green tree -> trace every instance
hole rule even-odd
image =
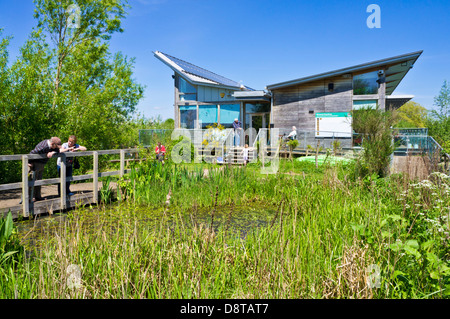
[[[427,119],[427,126],[429,130],[429,135],[433,137],[444,149],[448,154],[450,151],[450,88],[446,80],[440,90],[439,95],[435,97],[434,102],[437,109],[430,110],[430,115]]]
[[[67,60],[76,50],[85,45],[99,40],[100,39],[106,41],[110,39],[112,34],[116,32],[124,32],[120,24],[126,13],[125,10],[128,6],[126,1],[116,0],[110,0],[106,1],[98,0],[78,0],[75,5],[72,0],[33,0],[36,6],[34,16],[38,21],[37,27],[42,29],[51,38],[55,60],[55,71],[53,80],[54,86],[52,108],[57,107],[60,85],[67,74],[65,71],[65,64]],[[71,7],[76,9],[73,11],[70,10]]]
[[[448,85],[447,81],[444,81],[443,85],[441,88],[439,95],[434,98],[434,103],[437,108],[437,110],[432,110],[431,113],[432,116],[440,120],[447,120],[450,115],[450,88]]]
[[[126,1],[118,0],[103,1],[99,0],[77,0],[78,12],[72,13],[69,9],[72,4],[70,0],[35,0],[36,7],[35,16],[38,22],[38,26],[51,42],[48,46],[52,58],[51,63],[52,98],[51,107],[53,113],[59,120],[59,126],[55,129],[63,139],[72,134],[76,134],[81,142],[91,149],[100,149],[121,147],[127,144],[128,137],[122,126],[126,126],[134,114],[136,105],[143,95],[144,88],[133,79],[133,69],[134,59],[130,59],[119,52],[111,55],[108,42],[114,33],[123,31],[121,24],[126,14],[125,9],[129,7]],[[76,18],[74,26],[71,19],[75,14]]]
[[[127,130],[135,118],[136,106],[143,95],[144,87],[133,78],[134,59],[126,57],[121,53],[111,53],[109,49],[109,40],[114,32],[122,32],[121,21],[125,15],[126,1],[116,0],[81,0],[76,3],[80,9],[79,26],[75,28],[70,28],[70,13],[66,10],[72,2],[64,0],[35,0],[37,25],[21,49],[19,58],[8,68],[8,45],[11,37],[0,37],[0,134],[0,154],[14,154],[27,153],[41,140],[55,135],[65,139],[72,134],[78,135],[80,143],[91,149],[101,149],[134,146],[139,138],[137,133],[133,139]],[[10,174],[8,164],[0,163],[0,183],[4,183],[5,179],[17,174]]]
[[[428,110],[418,103],[410,101],[401,106],[397,111],[398,117],[399,117],[399,121],[396,126],[400,128],[422,128],[426,127],[426,122]]]

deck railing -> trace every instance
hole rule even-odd
[[[22,173],[21,182],[0,185],[0,191],[21,189],[22,193],[21,197],[22,201],[22,213],[23,217],[28,217],[30,213],[33,213],[34,208],[34,204],[30,195],[29,190],[34,188],[34,186],[42,186],[46,185],[59,184],[60,190],[60,206],[62,210],[68,208],[68,198],[66,192],[66,181],[79,181],[92,179],[93,202],[98,203],[98,179],[101,177],[114,176],[116,175],[121,177],[132,171],[125,169],[125,154],[130,153],[137,153],[139,149],[119,149],[117,150],[107,150],[76,152],[68,152],[56,154],[52,158],[61,157],[61,166],[60,177],[42,180],[29,180],[28,173],[28,165],[30,160],[41,159],[46,158],[46,155],[34,154],[10,155],[0,155],[0,161],[22,161]],[[79,175],[66,178],[66,158],[71,157],[80,157],[82,156],[92,156],[93,170],[91,174]],[[119,170],[113,171],[100,172],[98,162],[99,155],[108,155],[111,154],[120,154],[120,163]]]

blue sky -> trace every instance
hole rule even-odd
[[[274,0],[130,0],[131,9],[123,24],[124,33],[114,35],[111,41],[111,52],[121,51],[129,57],[135,57],[135,79],[146,87],[145,96],[138,105],[138,110],[148,118],[160,115],[164,119],[173,117],[173,88],[172,71],[152,55],[154,51],[161,51],[192,63],[256,89],[263,89],[267,85],[421,50],[425,51],[393,94],[410,94],[415,96],[414,100],[428,109],[433,109],[434,97],[438,95],[444,80],[450,80],[450,0],[377,1],[350,0],[346,1],[316,0],[312,1]],[[3,35],[14,35],[10,48],[10,57],[14,60],[36,22],[33,16],[34,5],[32,0],[0,0],[0,28],[4,28]],[[370,14],[365,11],[370,4],[378,4],[381,10],[381,29],[371,29],[367,27],[366,21]]]

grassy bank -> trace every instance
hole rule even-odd
[[[0,298],[307,298],[448,298],[450,293],[449,242],[449,182],[447,176],[435,175],[425,182],[413,183],[398,175],[387,179],[354,180],[346,167],[322,168],[322,173],[298,167],[293,174],[262,175],[250,166],[244,169],[209,170],[206,177],[203,168],[149,166],[130,174],[129,181],[121,181],[124,204],[105,207],[96,212],[97,224],[86,223],[86,216],[94,212],[87,209],[73,212],[63,225],[55,229],[32,258],[24,254],[16,268],[3,267],[0,276]],[[228,217],[233,218],[239,205],[263,205],[273,211],[266,224],[243,237],[233,233],[227,218],[217,219],[217,211],[226,207]],[[142,207],[158,212],[156,227],[145,223]],[[200,221],[196,218],[199,209],[208,211],[208,219]]]

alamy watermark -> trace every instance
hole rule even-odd
[[[177,140],[181,137],[187,138],[174,145],[170,155],[173,162],[177,164],[184,163],[191,163],[191,145],[201,145],[202,149],[202,156],[194,156],[193,163],[211,162],[215,161],[225,163],[229,163],[235,155],[242,156],[240,152],[244,143],[240,143],[245,137],[249,138],[249,147],[254,156],[250,162],[256,162],[259,157],[262,163],[261,173],[268,174],[274,174],[278,172],[279,166],[279,155],[277,151],[280,142],[279,137],[279,129],[273,127],[270,131],[270,137],[267,136],[267,130],[262,130],[258,133],[254,128],[248,128],[244,131],[243,129],[235,131],[223,130],[216,128],[206,130],[198,129],[190,130],[188,129],[178,128],[173,130],[171,137],[172,140]],[[202,121],[195,121],[195,127],[202,127]],[[271,155],[267,154],[268,146],[270,146]],[[236,152],[236,145],[238,147]]]
[[[67,9],[66,11],[69,15],[67,19],[67,28],[70,29],[75,29],[80,28],[81,18],[81,11],[79,6],[75,4],[71,4]]]
[[[371,4],[367,7],[366,11],[367,13],[371,13],[368,17],[366,21],[367,27],[371,29],[376,28],[381,28],[381,9],[379,5],[375,4]]]
[[[71,289],[78,289],[82,287],[81,280],[81,270],[79,266],[74,264],[70,264],[66,269],[66,273],[68,276],[66,282],[68,288]]]
[[[381,287],[380,277],[381,271],[379,266],[375,264],[371,264],[366,268],[367,286],[372,289]]]

